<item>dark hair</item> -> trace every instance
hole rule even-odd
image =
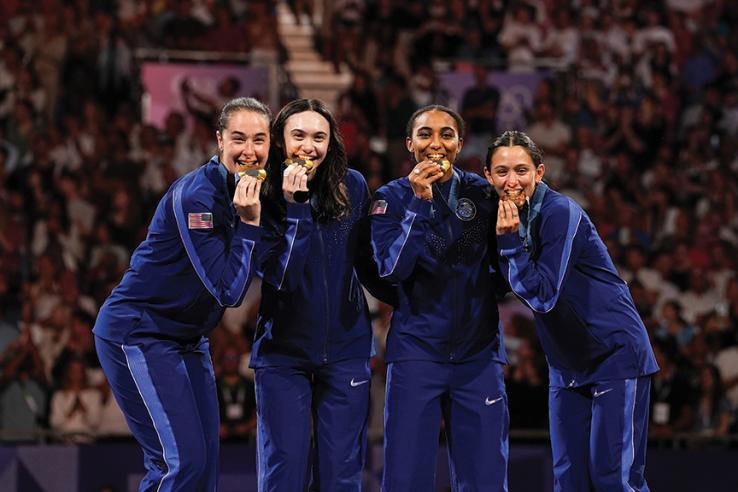
[[[218,119],[218,131],[221,132],[226,128],[233,113],[243,110],[255,112],[264,116],[269,121],[271,121],[272,115],[271,110],[263,103],[252,97],[238,97],[229,101],[223,106]]]
[[[465,132],[465,125],[461,116],[454,110],[445,106],[436,104],[432,104],[420,108],[413,113],[409,119],[406,128],[406,134],[408,138],[412,138],[412,132],[415,121],[421,115],[427,112],[436,111],[445,112],[453,118],[456,124],[460,139],[463,139]]]
[[[498,148],[503,147],[508,147],[519,146],[523,148],[530,157],[533,163],[536,167],[543,162],[543,152],[531,138],[525,133],[520,131],[508,130],[492,140],[488,146],[484,167],[489,170],[492,157]]]
[[[279,209],[282,216],[285,212],[286,206],[282,193],[283,162],[287,158],[283,133],[288,118],[295,114],[309,111],[313,111],[324,117],[329,123],[330,135],[327,152],[310,185],[312,190],[317,196],[317,219],[324,222],[341,218],[350,214],[350,204],[347,190],[343,181],[348,167],[345,147],[336,120],[323,102],[318,99],[296,99],[285,105],[276,116],[271,126],[271,143],[269,160],[267,166],[268,171],[265,183],[265,192]]]

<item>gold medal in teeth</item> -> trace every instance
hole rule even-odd
[[[254,166],[258,165],[258,161],[254,161],[254,162],[242,164],[241,162],[237,162],[237,172],[240,177],[247,175],[255,178],[258,180],[262,181],[266,178],[267,174],[266,170]]]
[[[439,166],[444,173],[448,171],[451,166],[451,162],[443,157],[443,155],[439,154],[432,154],[428,156],[429,160],[435,164]]]
[[[302,166],[309,170],[313,168],[314,164],[312,160],[306,157],[299,157],[295,158],[289,158],[285,159],[284,163],[285,167],[293,164]]]
[[[526,196],[523,190],[505,190],[501,199],[504,201],[511,201],[515,204],[517,208],[521,208],[525,205],[526,201]]]
[[[264,169],[254,168],[250,168],[238,173],[242,176],[246,175],[251,176],[255,178],[260,181],[264,181],[267,177],[267,173]]]
[[[434,163],[439,166],[444,173],[450,169],[451,165],[450,161],[449,161],[445,159],[440,159],[436,160],[433,160]]]

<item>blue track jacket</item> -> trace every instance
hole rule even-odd
[[[372,243],[380,274],[398,284],[398,304],[393,315],[387,342],[386,361],[391,362],[406,360],[424,360],[440,362],[463,362],[487,356],[504,363],[506,359],[502,339],[491,265],[497,262],[489,256],[495,253],[494,245],[493,208],[488,183],[478,175],[455,169],[452,179],[440,186],[434,185],[433,202],[416,198],[406,177],[391,182],[377,191],[372,209]]]
[[[578,387],[605,380],[634,378],[655,373],[658,369],[645,328],[636,310],[627,285],[619,276],[605,246],[588,216],[580,206],[572,200],[540,183],[530,203],[534,217],[529,225],[521,216],[521,232],[496,236],[502,274],[506,277],[514,294],[533,310],[538,334],[550,368],[550,385],[556,387]]]
[[[344,178],[352,213],[344,218],[325,223],[314,220],[312,200],[305,203],[287,203],[286,217],[281,217],[275,206],[267,206],[262,213],[263,238],[259,248],[259,275],[262,279],[262,296],[256,334],[250,363],[252,367],[317,365],[354,358],[369,358],[373,353],[372,332],[369,311],[360,281],[379,299],[389,301],[390,288],[378,275],[370,252],[368,213],[370,194],[363,175],[349,168]]]
[[[132,256],[129,268],[102,307],[93,330],[97,336],[114,342],[129,343],[129,338],[147,336],[180,340],[193,340],[209,332],[219,321],[225,308],[241,304],[253,272],[253,252],[261,234],[261,228],[242,223],[233,206],[227,180],[231,177],[215,155],[208,163],[178,179],[163,196],[151,221],[146,239],[139,245]]]

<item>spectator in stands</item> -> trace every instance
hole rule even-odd
[[[721,347],[715,356],[713,362],[719,371],[723,387],[734,411],[738,410],[738,343],[733,339],[728,345]]]
[[[247,441],[256,427],[256,403],[254,385],[252,381],[242,376],[239,372],[239,367],[241,355],[235,347],[226,347],[221,356],[219,365],[221,373],[216,380],[220,410],[220,439],[227,440]]]
[[[83,443],[93,442],[100,421],[102,402],[101,393],[88,385],[85,365],[81,360],[73,359],[68,362],[60,387],[51,395],[51,407],[49,417],[50,428],[55,433],[55,437],[62,442]]]
[[[700,393],[699,398],[694,405],[694,432],[713,437],[721,437],[727,434],[731,422],[732,410],[729,402],[725,396],[722,383],[718,369],[714,365],[708,364],[699,368],[699,381]]]
[[[549,101],[541,101],[536,110],[536,116],[533,124],[529,126],[528,133],[531,139],[540,145],[546,156],[546,173],[552,180],[556,180],[563,170],[566,150],[572,140],[572,130],[570,126],[557,117],[553,107]]]
[[[536,55],[540,51],[542,42],[542,32],[540,26],[534,21],[531,7],[524,3],[516,3],[512,8],[512,12],[506,16],[502,30],[499,35],[500,44],[507,50],[508,69],[516,72],[533,70]]]
[[[682,315],[682,307],[676,300],[669,300],[663,304],[660,317],[661,323],[655,333],[655,337],[668,343],[675,344],[680,350],[684,350],[698,332],[697,328],[687,322]]]
[[[680,370],[675,363],[677,355],[676,349],[669,343],[654,343],[654,354],[661,370],[653,376],[653,383],[651,389],[650,428],[649,436],[653,438],[671,438],[677,433],[686,431],[692,428],[694,420],[694,411],[692,404],[694,397],[694,390],[689,381],[687,374]]]
[[[475,157],[481,160],[486,150],[486,146],[489,135],[496,132],[497,112],[500,101],[500,92],[489,80],[489,74],[486,67],[480,62],[474,65],[473,72],[474,85],[467,89],[463,94],[460,106],[460,113],[468,127],[466,140],[459,156],[464,157]]]
[[[24,328],[14,341],[7,346],[0,356],[0,439],[6,441],[34,441],[42,438],[47,416],[47,380],[42,360],[34,343],[29,329]]]
[[[553,25],[548,30],[542,40],[540,55],[545,58],[550,58],[553,62],[553,66],[557,68],[564,69],[574,63],[577,59],[580,40],[578,31],[572,22],[572,18],[571,11],[566,8],[559,8],[553,15]]]

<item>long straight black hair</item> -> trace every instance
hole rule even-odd
[[[350,214],[350,204],[344,180],[348,165],[346,153],[342,138],[335,119],[322,101],[315,99],[297,99],[284,106],[274,119],[271,129],[271,143],[269,160],[267,165],[268,173],[265,183],[266,193],[272,203],[277,206],[282,216],[286,214],[286,205],[282,191],[282,183],[284,166],[283,162],[287,158],[284,137],[284,129],[288,118],[292,115],[308,111],[313,111],[321,115],[328,121],[330,129],[329,144],[326,156],[316,170],[316,175],[308,185],[317,197],[317,219],[322,222],[340,219]]]

